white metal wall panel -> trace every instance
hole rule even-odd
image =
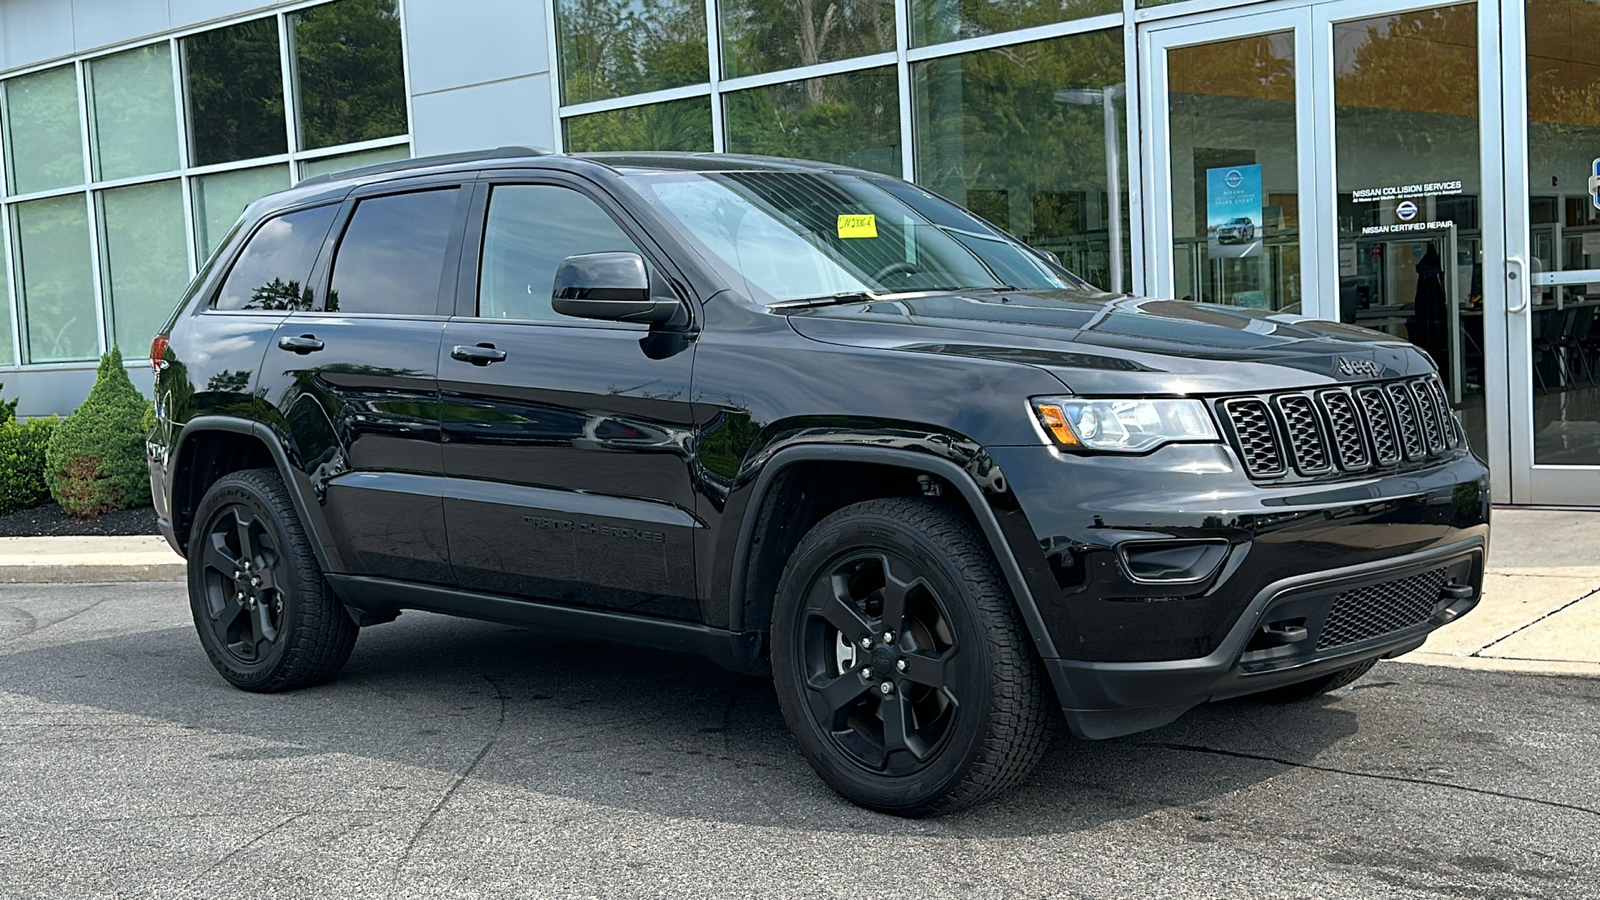
[[[554,143],[549,74],[541,74],[412,96],[412,127],[414,154],[420,156],[514,145],[519,145],[548,150]]]
[[[549,71],[544,4],[523,0],[405,0],[411,88],[415,95],[509,79]]]
[[[71,5],[75,48],[78,52],[123,42],[163,32],[170,28],[167,0],[72,0]]]

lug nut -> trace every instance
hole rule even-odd
[[[250,580],[252,587],[260,587],[262,583],[261,579],[258,577],[252,577]]]
[[[875,673],[871,667],[863,667],[861,670],[861,676],[866,679],[872,679]]]
[[[883,643],[888,644],[893,644],[895,636],[893,632],[885,632],[882,636]]]
[[[907,671],[908,667],[908,662],[904,659],[898,659],[895,664],[897,670],[901,672]]]
[[[879,688],[880,692],[885,695],[893,694],[894,687],[891,682],[886,681],[879,684]]]
[[[251,568],[251,561],[247,559],[242,562],[243,568],[247,570]]]
[[[239,570],[235,570],[233,574],[233,579],[237,581],[243,579],[243,573]]]
[[[860,640],[860,644],[863,649],[870,649],[872,645],[872,639],[869,637],[864,637]]]

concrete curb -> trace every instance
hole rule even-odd
[[[0,584],[54,584],[183,581],[186,577],[186,564],[181,561],[174,563],[119,565],[0,565]]]
[[[82,537],[0,537],[0,583],[60,584],[71,583],[168,581],[186,578],[186,563],[158,536],[88,536]]]

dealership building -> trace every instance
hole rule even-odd
[[[1407,0],[643,0],[349,0],[264,4],[256,0],[5,0],[0,3],[0,151],[3,155],[0,380],[24,416],[70,412],[90,388],[98,355],[117,344],[134,370],[183,287],[251,200],[317,174],[398,158],[516,145],[554,151],[645,150],[720,151],[813,158],[903,176],[969,207],[1106,289],[1310,315],[1379,329],[1420,344],[1436,359],[1476,450],[1491,463],[1497,503],[1600,505],[1600,59],[1600,0],[1485,0],[1429,5]]]

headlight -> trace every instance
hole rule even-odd
[[[1043,398],[1033,400],[1033,408],[1043,429],[1063,448],[1130,453],[1144,452],[1170,442],[1216,442],[1220,437],[1202,401],[1190,399],[1115,399]]]

